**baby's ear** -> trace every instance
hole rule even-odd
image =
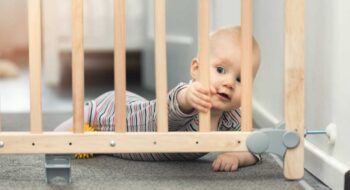
[[[199,73],[199,62],[198,58],[194,58],[193,60],[192,58],[191,69],[191,74],[192,80],[195,80],[193,81],[197,80],[198,76],[199,77],[198,73],[199,75],[198,71]]]

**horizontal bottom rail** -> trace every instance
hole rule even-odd
[[[126,133],[106,132],[86,132],[83,134],[75,134],[71,132],[44,132],[40,134],[33,134],[29,132],[0,132],[0,154],[22,154],[45,153],[58,153],[62,154],[77,153],[113,153],[170,152],[212,152],[235,151],[247,151],[246,144],[246,139],[251,132],[169,132],[165,133],[151,132],[130,132]]]

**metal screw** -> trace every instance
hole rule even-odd
[[[115,147],[116,143],[116,142],[112,140],[111,142],[110,140],[110,145],[111,147]]]
[[[304,135],[305,138],[307,135],[314,135],[323,134],[327,134],[325,130],[305,130]]]
[[[4,146],[4,142],[2,141],[0,141],[0,148],[3,148]]]

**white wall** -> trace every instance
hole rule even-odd
[[[240,25],[240,1],[232,0],[216,0],[214,1],[210,1],[212,2],[211,15],[211,30],[213,31],[221,27],[229,25]]]
[[[196,56],[197,32],[197,1],[179,0],[168,0],[166,3],[166,26],[167,58],[167,80],[168,89],[172,88],[180,82],[187,82],[190,78],[190,74],[189,70],[192,58]],[[155,70],[154,47],[154,1],[147,1],[147,8],[146,12],[147,18],[147,38],[145,48],[143,53],[142,74],[142,86],[151,90],[155,90]]]
[[[334,96],[332,97],[335,102],[334,109],[334,120],[339,126],[339,145],[345,145],[350,143],[349,137],[350,131],[350,122],[348,106],[350,105],[350,84],[349,86],[350,76],[348,72],[350,69],[350,27],[350,1],[342,0],[337,7],[336,15],[338,20],[336,27],[337,27],[337,31],[335,35],[339,38],[336,39],[336,47],[335,54],[336,54],[334,62],[335,66],[333,74],[334,74],[334,79],[331,84],[334,85]],[[335,154],[337,158],[342,161],[348,166],[350,166],[350,150],[344,147],[337,146],[335,149]]]
[[[273,117],[281,119],[283,118],[283,103],[282,105],[283,98],[282,94],[283,84],[283,39],[284,35],[283,20],[283,1],[279,0],[261,0],[257,1],[254,1],[254,16],[253,14],[254,22],[254,35],[260,46],[261,52],[261,65],[254,83],[254,99],[265,109],[270,111]],[[265,126],[269,128],[274,126]]]
[[[346,171],[350,168],[350,152],[347,146],[350,142],[348,137],[350,133],[350,118],[347,110],[350,103],[350,87],[348,83],[350,76],[348,72],[350,69],[349,47],[350,41],[349,32],[350,34],[350,2],[346,0],[329,1],[327,0],[309,0],[305,2],[305,53],[305,127],[309,129],[325,129],[328,124],[332,122],[337,125],[337,137],[335,145],[328,144],[326,137],[322,135],[314,136],[308,136],[307,141],[311,144],[313,149],[317,149],[317,154],[306,148],[305,167],[312,172],[329,186],[335,189],[343,189],[343,176],[329,175],[333,172],[340,174]],[[278,120],[283,120],[283,35],[284,13],[284,2],[279,0],[256,0],[254,3],[254,33],[260,44],[262,51],[262,64],[255,85],[254,97],[257,103],[263,107],[268,113]]]

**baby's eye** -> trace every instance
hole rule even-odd
[[[225,69],[222,67],[217,67],[216,69],[218,73],[223,74],[225,74]]]
[[[237,76],[236,81],[240,83],[241,81],[240,77],[238,77]]]

